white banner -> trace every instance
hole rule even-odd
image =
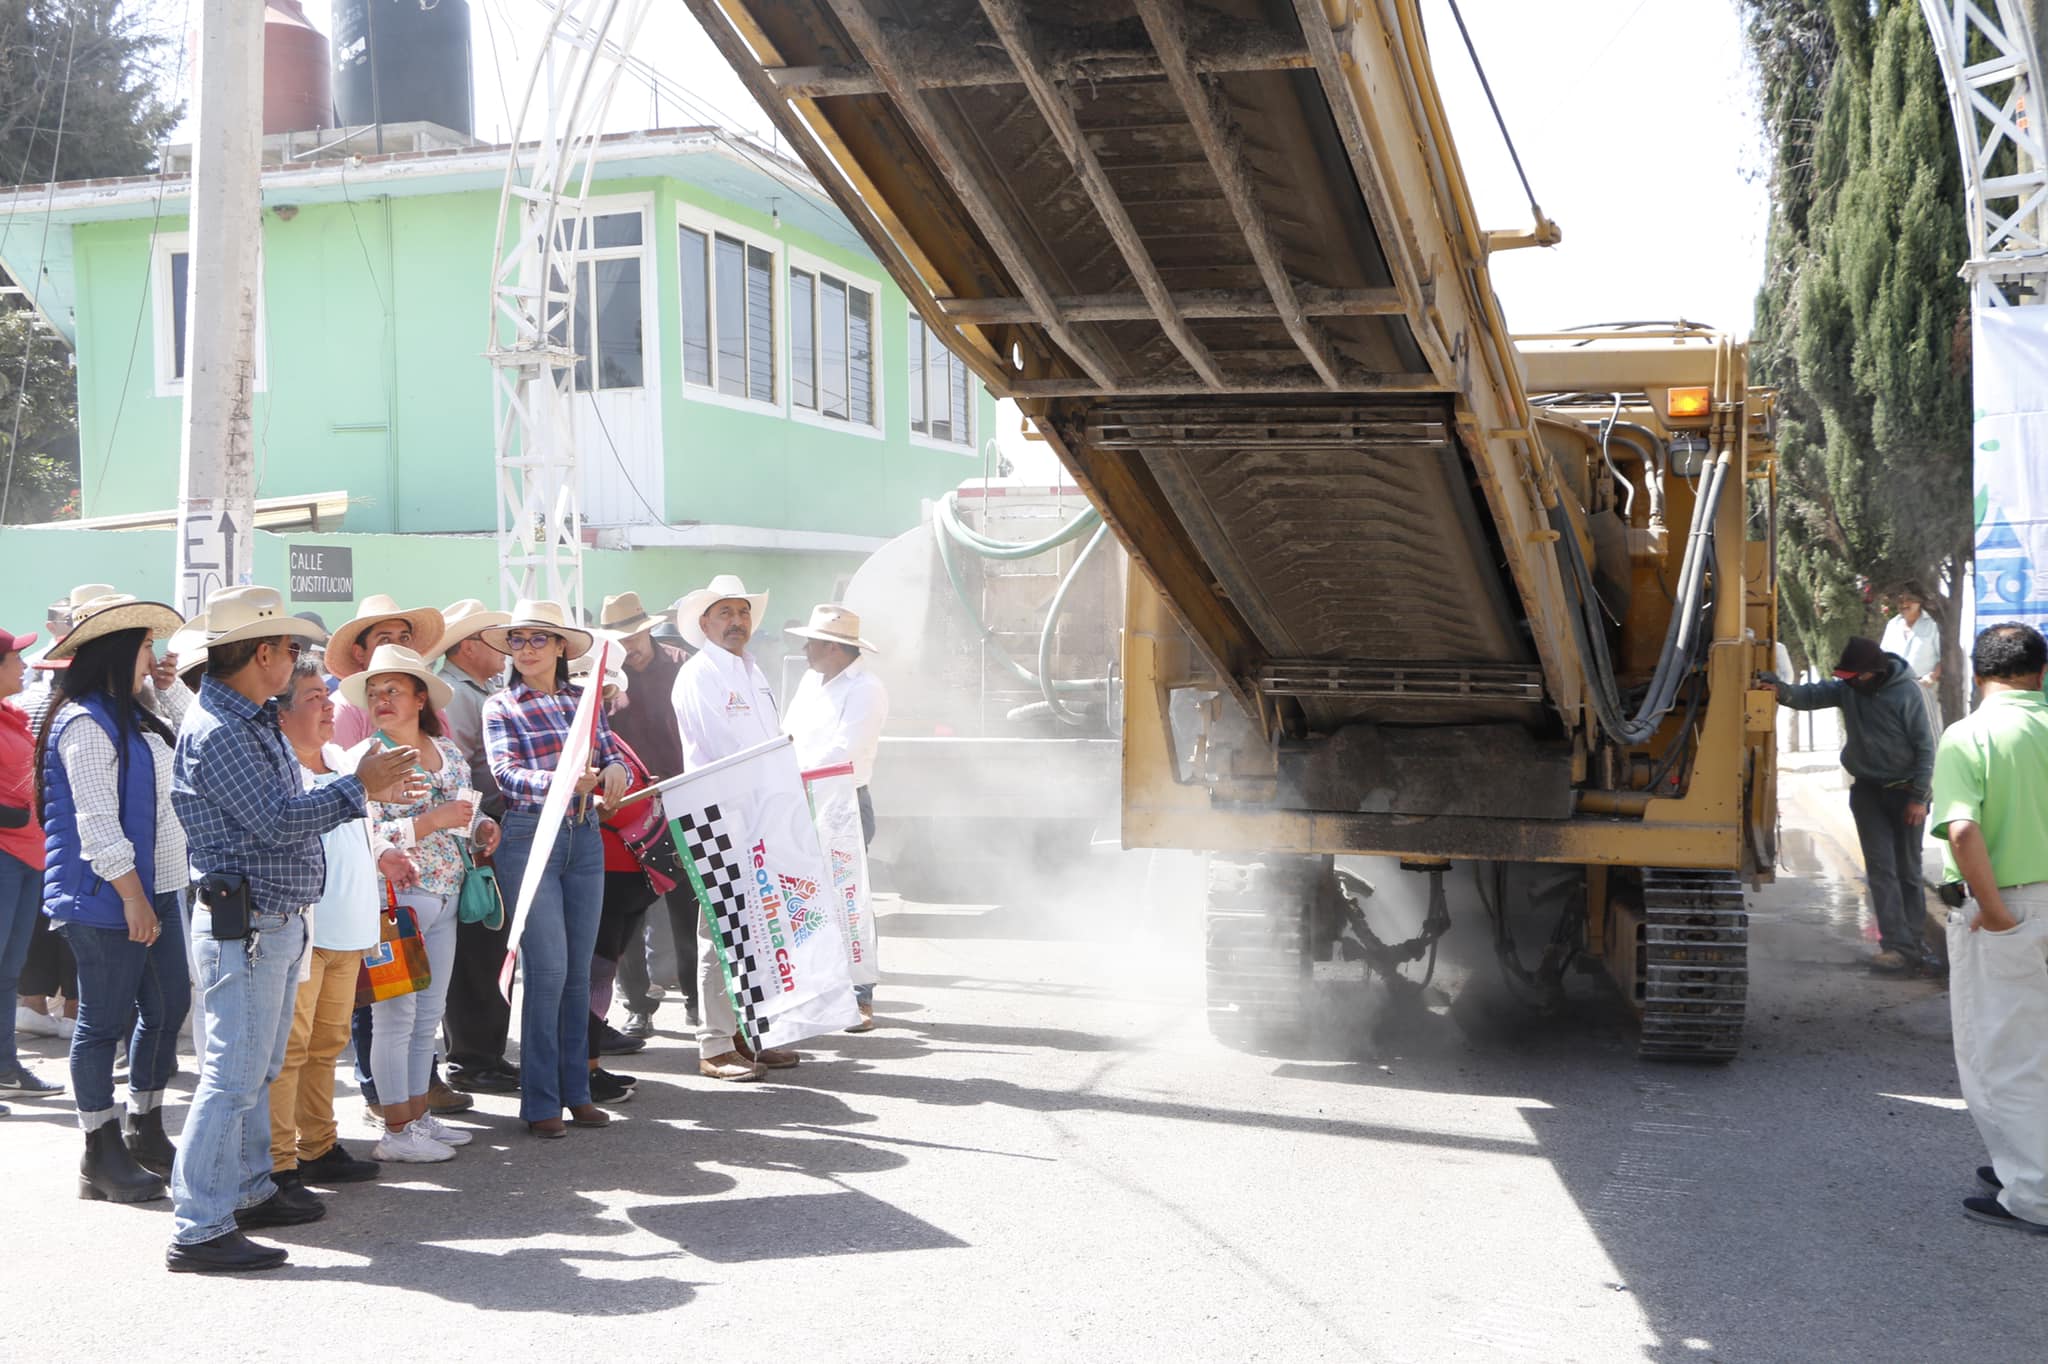
[[[2001,621],[2018,620],[2040,629],[2048,628],[2048,306],[1976,310],[1973,323],[1975,520],[1976,524],[1974,621],[1962,640],[1966,651],[1975,630]]]
[[[706,920],[740,1026],[756,1047],[785,1044],[851,1026],[859,1020],[830,876],[791,741],[785,735],[662,784],[664,810]]]
[[[851,980],[856,984],[872,985],[878,982],[878,935],[870,904],[870,886],[861,816],[853,766],[849,763],[803,773],[824,853],[828,863],[843,935],[847,947]]]
[[[520,881],[506,956],[498,978],[502,996],[509,1004],[517,954],[538,886],[571,801],[576,798],[576,783],[589,764],[595,737],[602,687],[586,686],[582,691],[535,828],[531,846]],[[593,676],[602,678],[610,643],[600,637],[593,647],[597,650]]]

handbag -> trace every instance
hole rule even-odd
[[[423,990],[432,982],[431,969],[424,941],[420,936],[416,916],[410,908],[397,904],[394,891],[386,884],[387,904],[380,921],[380,943],[364,954],[356,986],[356,1006],[361,1007]]]
[[[465,867],[458,900],[458,924],[480,924],[491,932],[503,928],[505,917],[502,895],[493,867],[477,865],[470,855],[466,842],[458,837],[457,842]]]

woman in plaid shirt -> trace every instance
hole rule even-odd
[[[573,722],[579,697],[570,684],[568,663],[591,649],[593,635],[569,625],[558,603],[521,601],[510,624],[480,632],[481,639],[512,657],[516,674],[510,686],[487,701],[482,712],[486,752],[507,807],[496,865],[508,902],[518,899],[526,876],[539,877],[519,946],[524,986],[521,1016],[521,1114],[536,1137],[564,1137],[563,1109],[575,1126],[604,1127],[610,1117],[592,1101],[587,1067],[589,978],[603,899],[603,855],[597,805],[617,803],[631,781],[619,742],[599,711],[589,767],[577,781],[577,792],[544,866],[528,865],[539,814]]]

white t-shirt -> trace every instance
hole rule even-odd
[[[677,717],[687,771],[697,769],[780,736],[778,709],[766,677],[751,659],[711,644],[695,653],[678,673],[670,695]]]
[[[793,740],[800,766],[807,771],[851,761],[857,786],[869,785],[888,709],[887,693],[882,681],[866,668],[863,660],[856,659],[828,682],[815,670],[806,672],[789,707],[783,727]]]
[[[372,851],[369,819],[361,818],[343,823],[322,836],[327,870],[323,894],[310,911],[313,947],[339,951],[367,951],[380,941],[377,917],[381,904],[378,870]],[[302,768],[308,790],[328,785],[353,771],[367,744],[347,753],[334,744],[322,750],[329,772],[320,775]]]
[[[1923,612],[1917,623],[1909,626],[1902,615],[1894,615],[1886,626],[1880,645],[1884,650],[1904,658],[1912,669],[1915,678],[1925,678],[1940,662],[1940,641],[1938,628],[1932,618]]]

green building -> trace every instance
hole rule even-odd
[[[609,136],[600,146],[589,202],[588,248],[578,259],[576,436],[582,472],[586,605],[628,587],[661,604],[722,571],[773,591],[767,629],[830,598],[867,553],[918,522],[921,502],[981,472],[995,405],[962,364],[929,334],[852,228],[799,166],[733,133],[698,127]],[[417,148],[378,155],[267,142],[254,429],[259,477],[255,580],[292,590],[296,604],[339,621],[373,591],[433,604],[499,596],[491,372],[484,355],[505,148],[446,146],[416,135]],[[188,184],[174,153],[167,174],[0,193],[0,264],[75,348],[81,433],[81,522],[0,529],[0,625],[25,629],[76,581],[103,581],[158,599],[172,592],[182,404]]]

